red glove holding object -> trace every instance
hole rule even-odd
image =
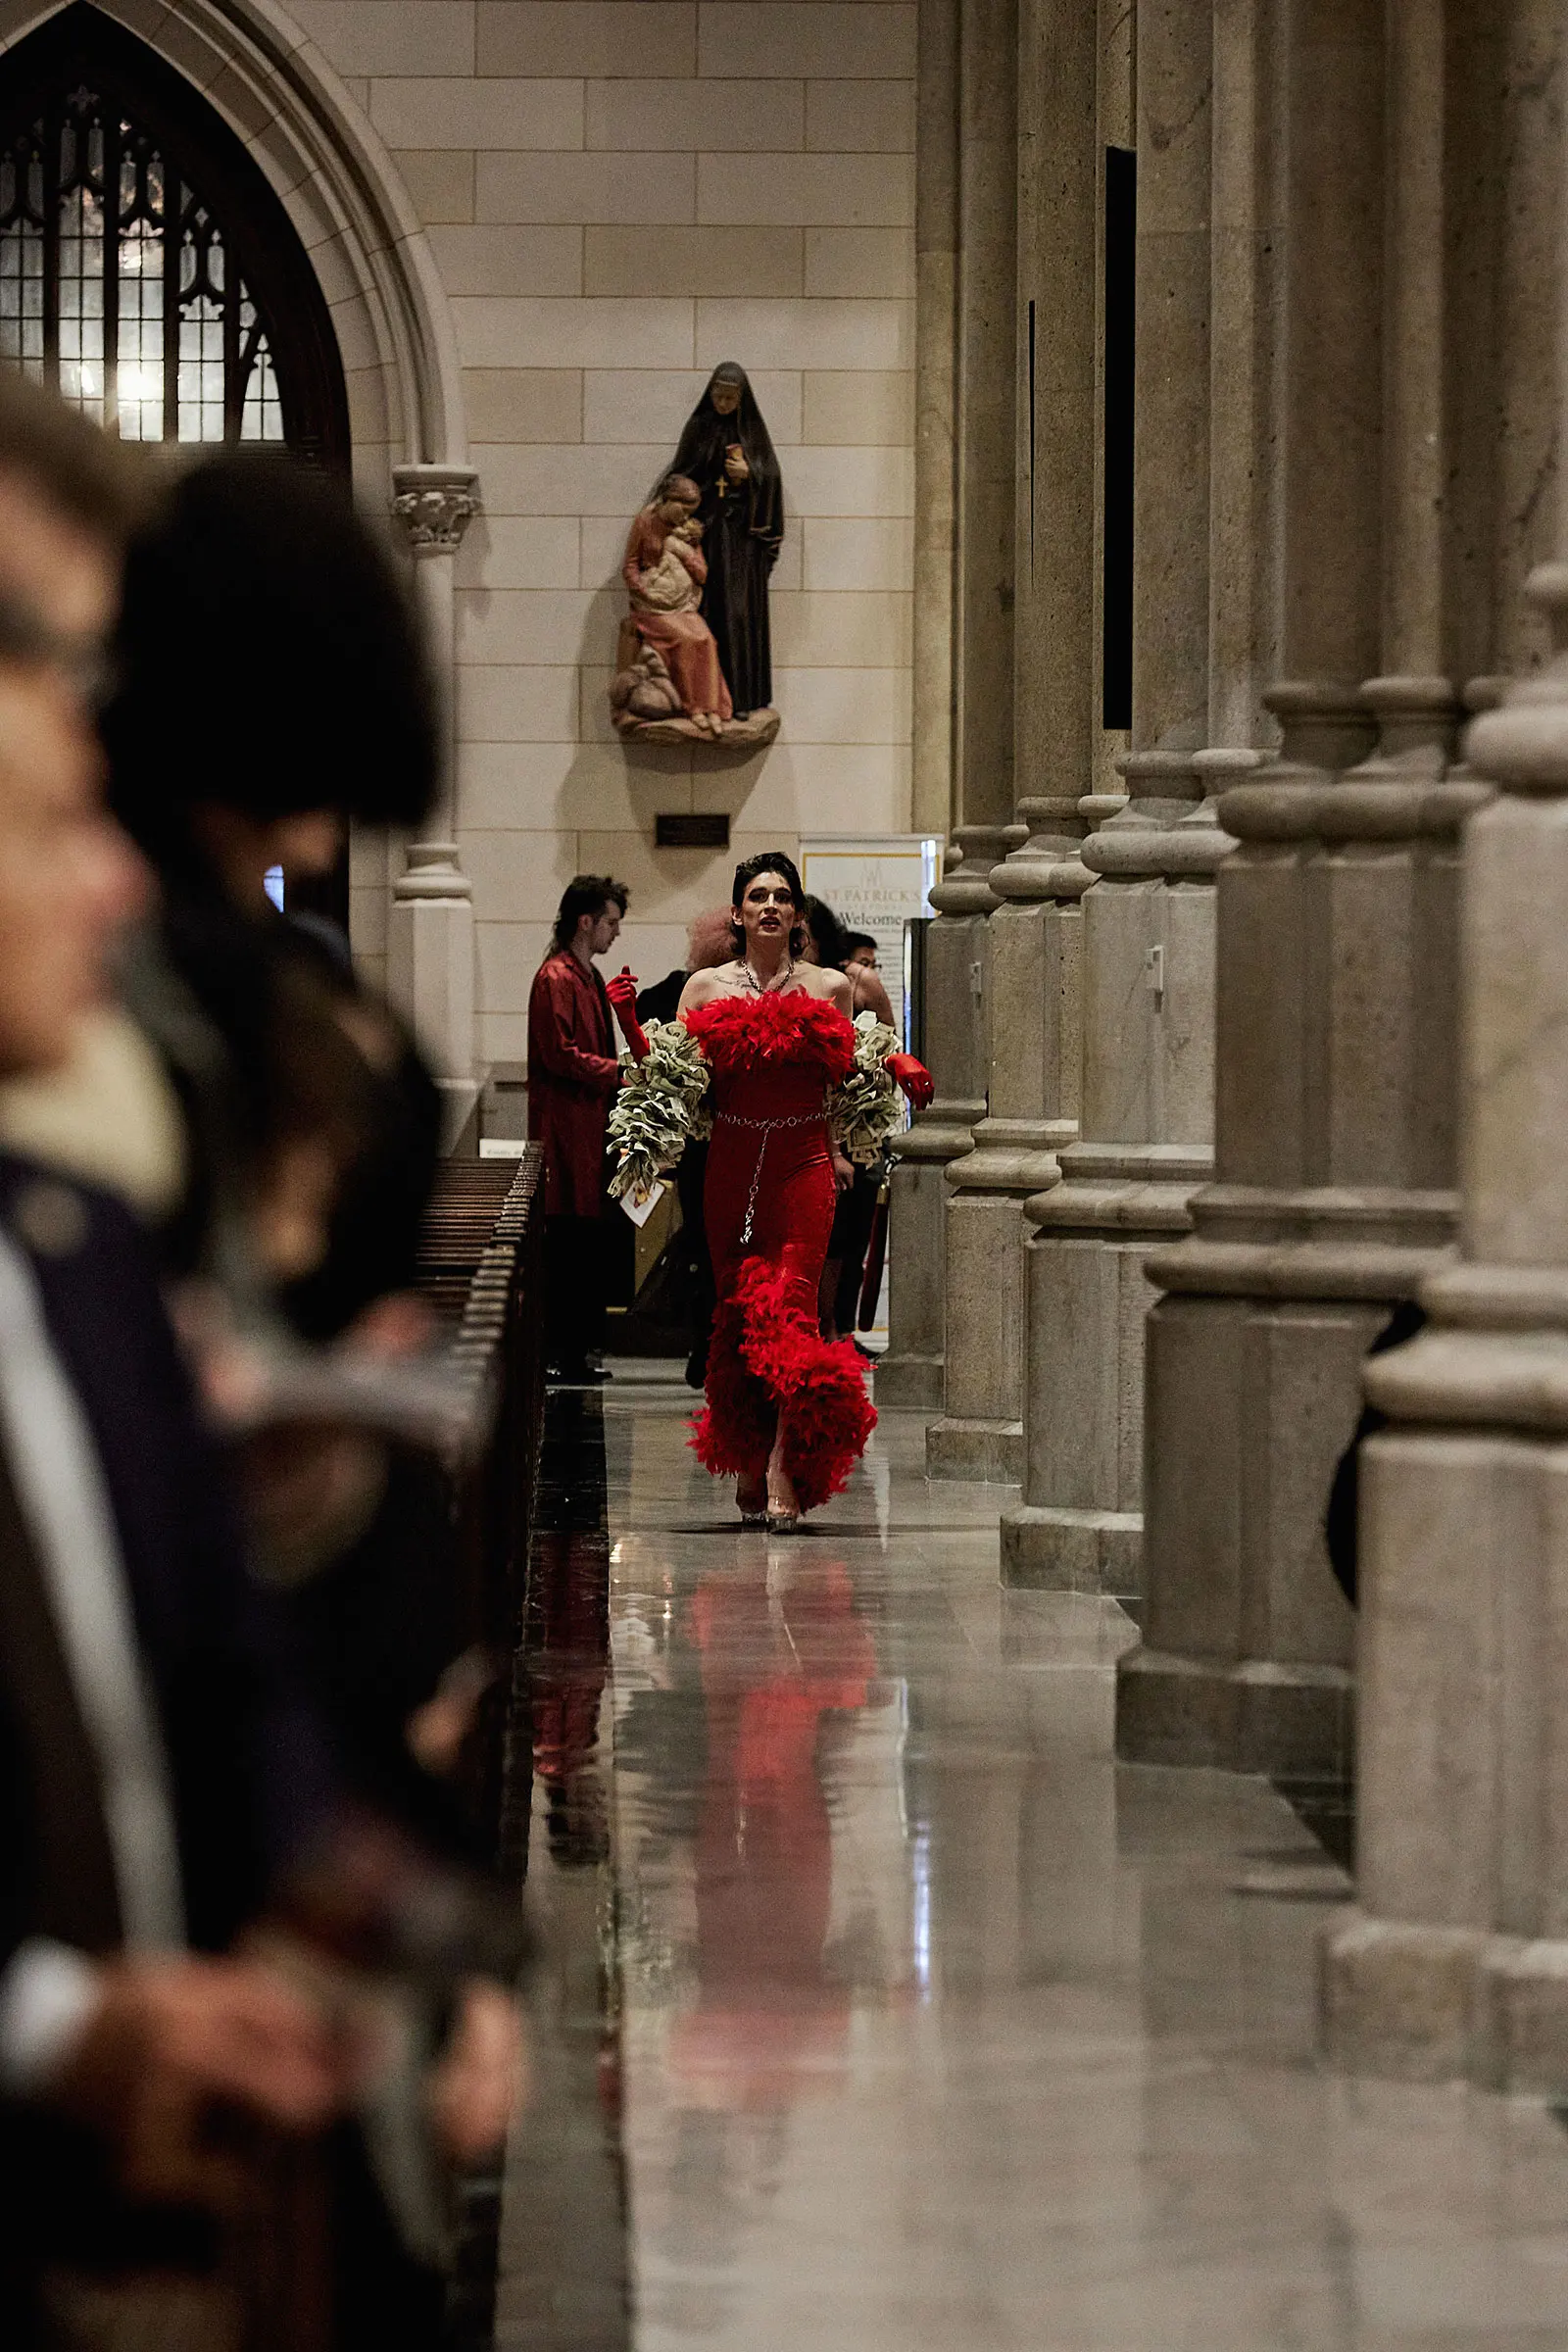
[[[914,1109],[929,1107],[935,1097],[934,1077],[918,1058],[906,1053],[893,1053],[886,1056],[886,1066]]]
[[[606,982],[606,993],[614,1011],[634,1059],[640,1062],[648,1056],[651,1045],[636,1015],[637,980],[626,966],[621,972]]]

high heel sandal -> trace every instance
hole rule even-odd
[[[775,1511],[770,1509],[765,1516],[765,1524],[769,1534],[775,1536],[787,1536],[799,1532],[802,1514],[798,1511]]]
[[[769,1525],[764,1487],[761,1506],[748,1505],[737,1491],[737,1503],[742,1529],[759,1530]]]

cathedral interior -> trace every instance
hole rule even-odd
[[[276,444],[351,485],[410,581],[441,679],[439,799],[416,828],[358,823],[337,867],[279,895],[349,933],[356,968],[409,1018],[434,1072],[453,1187],[526,1163],[530,990],[572,875],[624,877],[620,956],[645,985],[685,972],[690,922],[727,905],[735,860],[839,837],[942,851],[910,959],[907,1032],[936,1085],[892,1146],[884,1305],[863,1352],[878,1424],[847,1488],[787,1535],[746,1527],[685,1444],[695,1397],[643,1288],[654,1248],[606,1203],[613,1300],[603,1382],[539,1384],[495,1441],[531,1446],[494,1812],[529,1922],[530,2099],[468,2211],[446,2341],[482,2352],[1539,2352],[1568,2342],[1568,827],[1567,15],[1560,0],[0,0],[0,350],[123,441]],[[706,483],[695,419],[733,361],[751,458]],[[698,591],[726,565],[730,636],[697,684]]]

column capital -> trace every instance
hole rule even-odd
[[[1527,583],[1527,596],[1546,616],[1556,651],[1548,664],[1514,681],[1498,706],[1476,716],[1468,730],[1464,744],[1467,767],[1510,794],[1537,797],[1568,794],[1568,561],[1539,565]]]
[[[1080,852],[1083,863],[1097,879],[1151,877],[1202,880],[1213,875],[1235,845],[1216,818],[1214,796],[1237,771],[1250,771],[1261,756],[1251,751],[1221,747],[1184,752],[1163,747],[1128,755],[1115,763],[1130,787],[1127,806],[1098,828]]]
[[[1011,904],[1037,904],[1080,897],[1094,879],[1079,858],[1087,825],[1076,797],[1030,797],[1019,802],[1016,815],[1027,827],[1028,838],[989,872],[989,887],[999,900]]]
[[[474,467],[411,463],[394,466],[391,511],[416,557],[456,553],[470,519],[479,511],[478,474]]]
[[[941,916],[956,917],[989,913],[999,903],[988,879],[993,866],[1027,838],[1027,825],[963,825],[955,830],[954,839],[959,853],[931,894],[931,903]]]

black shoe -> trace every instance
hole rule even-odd
[[[708,1357],[708,1350],[704,1348],[692,1351],[687,1360],[684,1373],[685,1385],[699,1392],[705,1388]]]
[[[557,1366],[547,1365],[546,1378],[553,1385],[569,1388],[597,1386],[609,1381],[612,1376],[607,1369],[584,1362]]]

